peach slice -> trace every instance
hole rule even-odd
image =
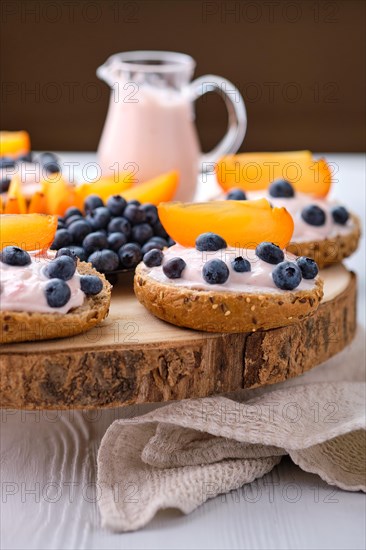
[[[161,202],[166,201],[170,201],[174,198],[179,182],[179,174],[175,170],[158,176],[152,179],[131,188],[121,193],[126,200],[130,200],[134,199],[138,200],[142,203],[148,202],[157,205]]]
[[[8,198],[3,209],[4,214],[19,214],[21,213],[18,199],[17,197],[11,197],[13,198]]]
[[[24,131],[0,131],[0,157],[4,156],[14,158],[27,154],[30,150],[30,138],[28,132]]]
[[[94,194],[99,196],[104,202],[112,195],[120,194],[124,191],[132,186],[132,175],[127,173],[119,175],[117,180],[113,177],[102,178],[94,182],[80,184],[75,189],[75,194],[77,203],[83,205],[85,198],[89,195]]]
[[[58,175],[56,180],[46,179],[42,181],[41,187],[46,199],[46,213],[53,215],[63,215],[64,211],[63,205],[66,204],[68,205],[68,200],[70,196],[70,192],[72,188],[63,178]]]
[[[175,202],[161,203],[158,208],[159,218],[165,229],[172,238],[181,245],[194,248],[196,239],[200,234],[208,231],[216,233],[223,237],[229,245],[242,248],[255,248],[260,242],[267,241],[272,242],[283,248],[290,242],[293,233],[294,225],[292,218],[285,208],[272,208],[269,202],[265,199],[237,201],[215,201],[204,203],[189,203]]]
[[[36,191],[31,198],[30,203],[28,209],[28,213],[39,213],[43,214],[47,213],[47,206],[46,197],[44,193],[40,191]]]
[[[221,187],[226,191],[234,187],[239,187],[246,191],[266,189],[274,179],[283,178],[291,182],[297,191],[312,194],[318,197],[325,197],[329,191],[331,184],[331,174],[330,167],[324,159],[314,160],[310,151],[292,151],[292,152],[258,153],[245,153],[223,157],[216,166],[216,176]]]
[[[22,187],[20,179],[16,174],[12,179],[8,190],[7,197],[7,202],[12,201],[12,199],[16,199],[17,201],[19,213],[24,214],[27,212],[27,207],[25,198],[22,192]],[[15,204],[14,200],[12,204]]]
[[[41,214],[28,214],[10,215],[4,214],[0,216],[0,250],[6,246],[11,245],[16,245],[28,251],[33,251],[42,250],[48,248],[53,241],[57,226],[58,221],[57,216],[53,216]]]

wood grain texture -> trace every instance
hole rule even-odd
[[[38,343],[3,346],[0,367],[1,408],[39,408],[50,409],[73,408],[96,408],[166,401],[205,396],[275,383],[297,376],[329,358],[344,348],[353,338],[356,327],[356,278],[353,273],[347,288],[333,299],[322,304],[314,315],[295,325],[263,332],[235,334],[210,334],[178,328],[154,318],[138,303],[132,293],[124,287],[113,298],[110,318],[102,327],[103,334],[95,330],[75,338],[42,343],[42,348]],[[119,326],[137,328],[135,335],[129,331],[127,341],[119,331]]]

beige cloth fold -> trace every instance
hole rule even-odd
[[[235,400],[220,396],[172,403],[134,419],[117,420],[108,429],[102,441],[98,457],[98,484],[100,492],[99,505],[104,526],[117,531],[137,530],[147,524],[159,509],[174,507],[188,514],[208,499],[237,488],[263,476],[279,463],[283,455],[288,455],[303,470],[317,474],[329,484],[351,491],[366,491],[365,383],[359,381],[319,382],[287,387],[275,391],[271,390],[248,400],[248,391],[236,395]]]

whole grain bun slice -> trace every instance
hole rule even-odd
[[[359,218],[352,213],[351,217],[353,224],[352,228],[348,233],[337,236],[333,238],[316,241],[300,242],[291,242],[287,247],[287,251],[297,256],[306,256],[314,259],[317,263],[320,269],[340,262],[351,255],[358,247],[359,240],[361,235],[361,224]]]
[[[78,261],[77,271],[82,275],[96,275],[103,281],[103,288],[100,293],[96,295],[86,296],[83,304],[76,308],[65,314],[53,313],[0,311],[0,344],[28,341],[46,340],[50,339],[70,337],[87,331],[102,321],[108,315],[110,303],[112,287],[105,277],[95,270],[90,263],[82,262]]]
[[[226,291],[222,292],[190,289],[185,287],[177,286],[172,283],[160,283],[149,276],[143,262],[136,269],[134,281],[134,290],[137,298],[152,314],[161,319],[175,325],[210,332],[250,332],[275,328],[293,324],[312,314],[318,307],[323,295],[323,283],[321,279],[317,278],[313,289],[309,291],[291,291],[262,294],[232,292]]]

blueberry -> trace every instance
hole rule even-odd
[[[150,225],[146,223],[141,223],[143,224],[137,224],[132,227],[131,235],[131,239],[136,242],[140,244],[144,244],[146,242],[152,237],[153,237],[153,230]]]
[[[66,229],[61,228],[56,231],[54,240],[50,248],[53,250],[57,250],[60,248],[69,246],[72,242],[72,237],[69,231]]]
[[[39,155],[38,159],[42,166],[50,173],[56,173],[61,171],[61,170],[57,156],[50,152],[46,152]]]
[[[60,165],[56,162],[48,162],[44,164],[43,167],[49,174],[59,173],[61,170],[61,169]]]
[[[121,196],[119,195],[115,195],[110,197],[107,201],[106,205],[112,216],[121,216],[123,213],[127,204],[126,200]]]
[[[65,281],[70,280],[73,276],[75,272],[76,268],[76,264],[75,259],[67,255],[61,255],[50,262],[44,269],[44,273],[48,278],[53,279],[60,279]]]
[[[130,199],[127,203],[128,205],[132,205],[139,206],[141,205],[141,202],[139,200],[133,199],[131,201]]]
[[[91,212],[92,211],[97,208],[100,207],[104,206],[103,200],[98,196],[96,195],[90,195],[85,199],[84,204],[84,209],[86,214]]]
[[[284,260],[284,254],[282,250],[278,246],[273,243],[267,242],[261,242],[256,248],[256,255],[262,260],[268,263],[273,264],[278,264]]]
[[[77,261],[77,258],[75,253],[69,248],[62,248],[58,250],[56,254],[56,258],[57,258],[61,256],[67,256],[73,259],[73,260],[76,265]]]
[[[289,181],[282,179],[277,179],[272,182],[269,187],[269,196],[276,198],[290,198],[295,196],[294,188]]]
[[[316,205],[309,205],[304,207],[301,213],[301,216],[304,221],[310,225],[315,226],[321,226],[325,224],[326,219],[326,215],[323,209]]]
[[[300,257],[296,259],[297,264],[301,270],[302,276],[305,279],[313,279],[317,276],[318,272],[318,266],[316,262],[312,259],[307,257]]]
[[[85,251],[88,256],[94,252],[100,250],[108,248],[108,244],[107,237],[102,231],[97,231],[88,234],[83,240],[82,245]]]
[[[80,287],[83,292],[87,295],[95,295],[99,293],[100,293],[103,288],[103,283],[101,279],[97,276],[93,275],[85,275],[80,277]]]
[[[124,211],[124,216],[132,225],[144,222],[146,218],[146,214],[145,212],[139,205],[128,203]]]
[[[0,180],[0,193],[5,193],[8,191],[11,181],[11,179],[5,177]]]
[[[301,269],[296,263],[287,261],[283,261],[274,268],[272,272],[272,277],[274,282],[277,287],[283,290],[292,290],[299,286],[302,279]]]
[[[60,229],[64,229],[66,227],[64,221],[61,219],[58,220],[57,230]]]
[[[170,278],[171,279],[175,279],[180,278],[182,273],[186,266],[186,263],[182,258],[176,257],[167,261],[163,266],[163,271],[166,277]]]
[[[94,230],[98,230],[103,229],[107,227],[111,219],[111,215],[107,207],[102,206],[96,208],[89,213],[87,215],[85,219],[91,226]]]
[[[18,247],[14,246],[6,246],[0,253],[0,261],[8,265],[17,266],[23,266],[27,265],[31,263],[31,258],[29,254],[24,250]]]
[[[133,268],[137,266],[137,264],[141,261],[142,257],[141,249],[138,244],[133,243],[129,243],[124,245],[119,249],[118,254],[120,260],[123,268]]]
[[[64,224],[67,229],[73,222],[78,221],[84,219],[81,216],[77,215],[73,215],[68,218],[65,219]]]
[[[202,234],[197,237],[195,244],[197,250],[202,251],[216,251],[227,247],[226,241],[220,236],[216,234],[211,232],[207,232]]]
[[[163,254],[161,250],[156,248],[147,252],[143,257],[143,261],[147,267],[156,267],[161,265],[163,260]]]
[[[93,266],[96,270],[102,273],[115,271],[119,265],[119,259],[117,253],[111,250],[105,249],[99,251],[93,252],[88,258],[88,260]]]
[[[230,189],[230,190],[226,196],[226,200],[246,200],[247,198],[245,193],[242,189],[236,188],[235,188]]]
[[[331,212],[334,222],[341,225],[345,225],[347,222],[349,218],[349,213],[345,207],[341,206],[337,206],[332,208]]]
[[[154,224],[158,221],[158,214],[157,207],[154,205],[150,203],[146,203],[142,205],[141,204],[141,209],[145,211],[146,216],[146,220],[149,224],[153,225]]]
[[[78,219],[78,220],[71,223],[68,229],[73,239],[73,242],[77,244],[81,244],[87,235],[92,232],[92,228],[86,220],[82,219]]]
[[[69,300],[71,296],[71,292],[69,287],[67,283],[63,280],[57,279],[51,279],[45,286],[45,293],[48,305],[53,308],[63,307]]]
[[[65,221],[69,218],[73,216],[75,216],[82,217],[83,215],[81,211],[76,207],[69,207],[66,211],[64,215],[64,219]]]
[[[174,246],[176,243],[170,236],[168,239],[168,247]]]
[[[149,241],[149,242],[153,242],[157,244],[158,245],[157,248],[161,248],[168,247],[168,240],[162,237],[157,236],[153,236]]]
[[[107,239],[109,248],[112,250],[117,252],[121,247],[122,246],[127,243],[127,238],[125,234],[120,232],[113,232],[108,235]]]
[[[144,244],[141,248],[141,251],[143,256],[148,252],[151,250],[156,249],[163,250],[164,247],[160,244],[154,241],[150,240]]]
[[[83,247],[81,246],[70,246],[69,249],[80,261],[87,261],[87,255]]]
[[[32,151],[31,151],[26,154],[19,157],[17,158],[18,162],[23,162],[32,163],[33,161],[33,155]]]
[[[36,160],[42,164],[43,165],[47,163],[48,162],[58,162],[58,158],[54,153],[50,152],[44,152],[39,154]]]
[[[234,271],[242,273],[243,272],[250,272],[251,270],[251,266],[250,262],[246,259],[240,256],[239,256],[232,260],[231,264]]]
[[[129,222],[126,218],[122,217],[117,217],[112,219],[109,223],[107,228],[109,233],[119,232],[123,233],[128,237],[130,234],[131,230],[131,226]]]
[[[15,166],[15,160],[9,157],[3,157],[1,158],[0,159],[0,168],[14,168]]]
[[[226,282],[229,276],[229,270],[225,262],[216,258],[205,263],[202,270],[202,275],[205,281],[210,284],[222,284]]]
[[[165,238],[163,239],[168,239],[169,237],[168,233],[165,230],[163,226],[159,220],[153,225],[153,227],[154,235],[160,237]]]

